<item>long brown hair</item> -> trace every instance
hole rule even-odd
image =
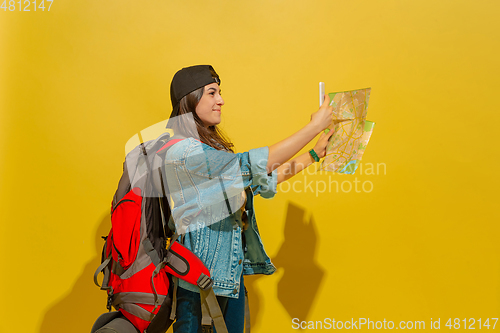
[[[202,87],[188,94],[181,99],[179,103],[179,110],[178,115],[192,113],[195,121],[200,141],[218,150],[225,150],[233,152],[233,145],[219,128],[217,125],[205,127],[202,120],[198,116],[195,111],[198,104],[203,95],[205,87]],[[186,133],[191,136],[195,136],[196,133]]]

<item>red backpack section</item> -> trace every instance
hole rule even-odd
[[[112,256],[113,262],[109,278],[108,286],[112,286],[108,291],[108,295],[113,299],[112,304],[142,332],[147,328],[159,309],[168,293],[170,283],[165,271],[161,270],[155,274],[156,267],[147,255],[138,256],[141,239],[141,213],[142,199],[139,188],[135,188],[123,197],[114,207],[111,216],[112,227],[106,242],[106,257]]]

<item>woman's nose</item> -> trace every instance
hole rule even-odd
[[[220,105],[224,105],[225,103],[222,97],[220,95],[219,98],[218,104]]]

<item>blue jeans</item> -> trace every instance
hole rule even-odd
[[[177,295],[177,317],[176,321],[173,325],[174,333],[201,333],[201,302],[199,293],[188,291],[178,286]],[[245,291],[242,275],[241,280],[239,296],[237,299],[220,296],[217,297],[218,302],[225,320],[226,325],[229,333],[243,333],[244,329],[245,309]]]

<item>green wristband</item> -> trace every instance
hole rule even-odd
[[[310,154],[313,158],[315,162],[319,162],[319,160],[320,160],[318,156],[314,150],[315,149],[311,149],[309,152]]]

